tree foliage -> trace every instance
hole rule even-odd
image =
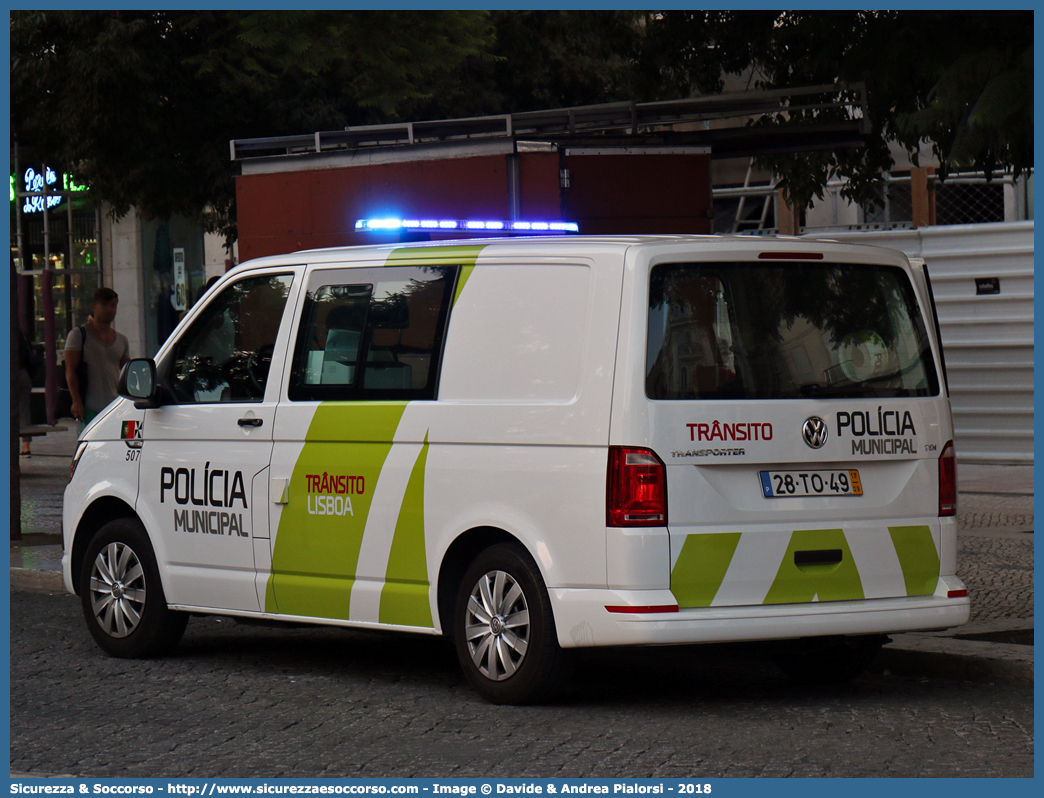
[[[541,11],[493,11],[490,15],[494,36],[484,57],[470,57],[433,92],[431,97],[415,106],[416,118],[422,119],[499,114],[631,99],[633,94],[633,72],[639,39],[635,13],[628,11]]]
[[[240,11],[44,11],[11,13],[12,127],[26,160],[43,160],[69,171],[122,216],[134,205],[146,216],[164,218],[176,213],[200,220],[208,230],[234,231],[234,169],[228,158],[230,139],[281,135],[387,121],[429,94],[467,58],[481,58],[493,32],[485,12],[347,11],[244,12]]]
[[[873,201],[879,190],[878,176],[893,165],[889,142],[907,149],[916,165],[922,147],[929,148],[940,162],[942,176],[954,170],[969,169],[988,173],[1011,168],[1016,175],[1033,166],[1032,84],[1033,18],[1032,11],[762,11],[710,12],[666,11],[645,14],[639,71],[646,88],[659,97],[721,91],[724,74],[746,75],[752,88],[777,89],[840,82],[865,83],[872,134],[866,148],[760,158],[761,164],[778,174],[798,205],[805,206],[834,176],[850,179],[844,194],[860,202]],[[789,114],[789,120],[832,119],[848,113],[843,109]]]
[[[234,235],[234,167],[227,152],[230,139],[308,133],[356,124],[501,113],[620,100],[647,101],[721,92],[728,76],[751,89],[789,88],[838,82],[865,83],[871,136],[864,148],[763,157],[760,164],[775,171],[797,204],[806,205],[832,177],[847,177],[846,197],[865,203],[878,197],[880,173],[893,166],[890,144],[907,149],[916,163],[921,150],[930,150],[942,164],[941,172],[1032,168],[1032,11],[895,11],[495,11],[17,11],[11,13],[12,127],[26,158],[63,167],[121,214],[135,206],[147,216],[186,215]],[[845,120],[850,109],[841,106],[763,117],[757,124]]]

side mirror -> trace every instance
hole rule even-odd
[[[124,366],[120,375],[117,390],[118,394],[122,397],[134,400],[135,407],[139,409],[156,408],[162,406],[162,392],[157,383],[156,363],[150,358],[138,358],[128,361]]]

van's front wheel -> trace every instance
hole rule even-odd
[[[133,518],[118,518],[104,525],[88,545],[80,576],[80,594],[87,626],[98,645],[111,656],[129,658],[157,656],[171,649],[182,638],[187,622],[187,614],[168,610],[152,548],[141,521]]]
[[[478,555],[465,574],[459,589],[454,616],[454,640],[459,661],[470,683],[483,697],[496,704],[529,704],[552,698],[568,676],[568,655],[559,647],[547,591],[535,562],[525,549],[516,544],[504,543],[490,547]]]

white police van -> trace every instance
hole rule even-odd
[[[81,596],[88,628],[104,651],[123,658],[157,655],[178,642],[190,613],[451,635],[467,678],[494,702],[540,701],[566,676],[572,649],[610,645],[780,640],[779,661],[790,673],[815,679],[853,676],[892,632],[949,628],[967,622],[970,600],[956,572],[956,475],[950,407],[926,271],[895,251],[811,240],[708,236],[514,239],[320,250],[254,260],[231,271],[190,311],[154,360],[132,360],[121,375],[121,395],[83,432],[64,504],[65,586]]]

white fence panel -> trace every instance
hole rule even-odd
[[[892,248],[927,261],[938,311],[948,375],[955,428],[955,444],[960,462],[1027,464],[1033,463],[1033,229],[1033,221],[1011,223],[929,227],[913,230],[813,233],[809,236]],[[977,295],[976,279],[998,278],[1000,291],[996,294]]]

